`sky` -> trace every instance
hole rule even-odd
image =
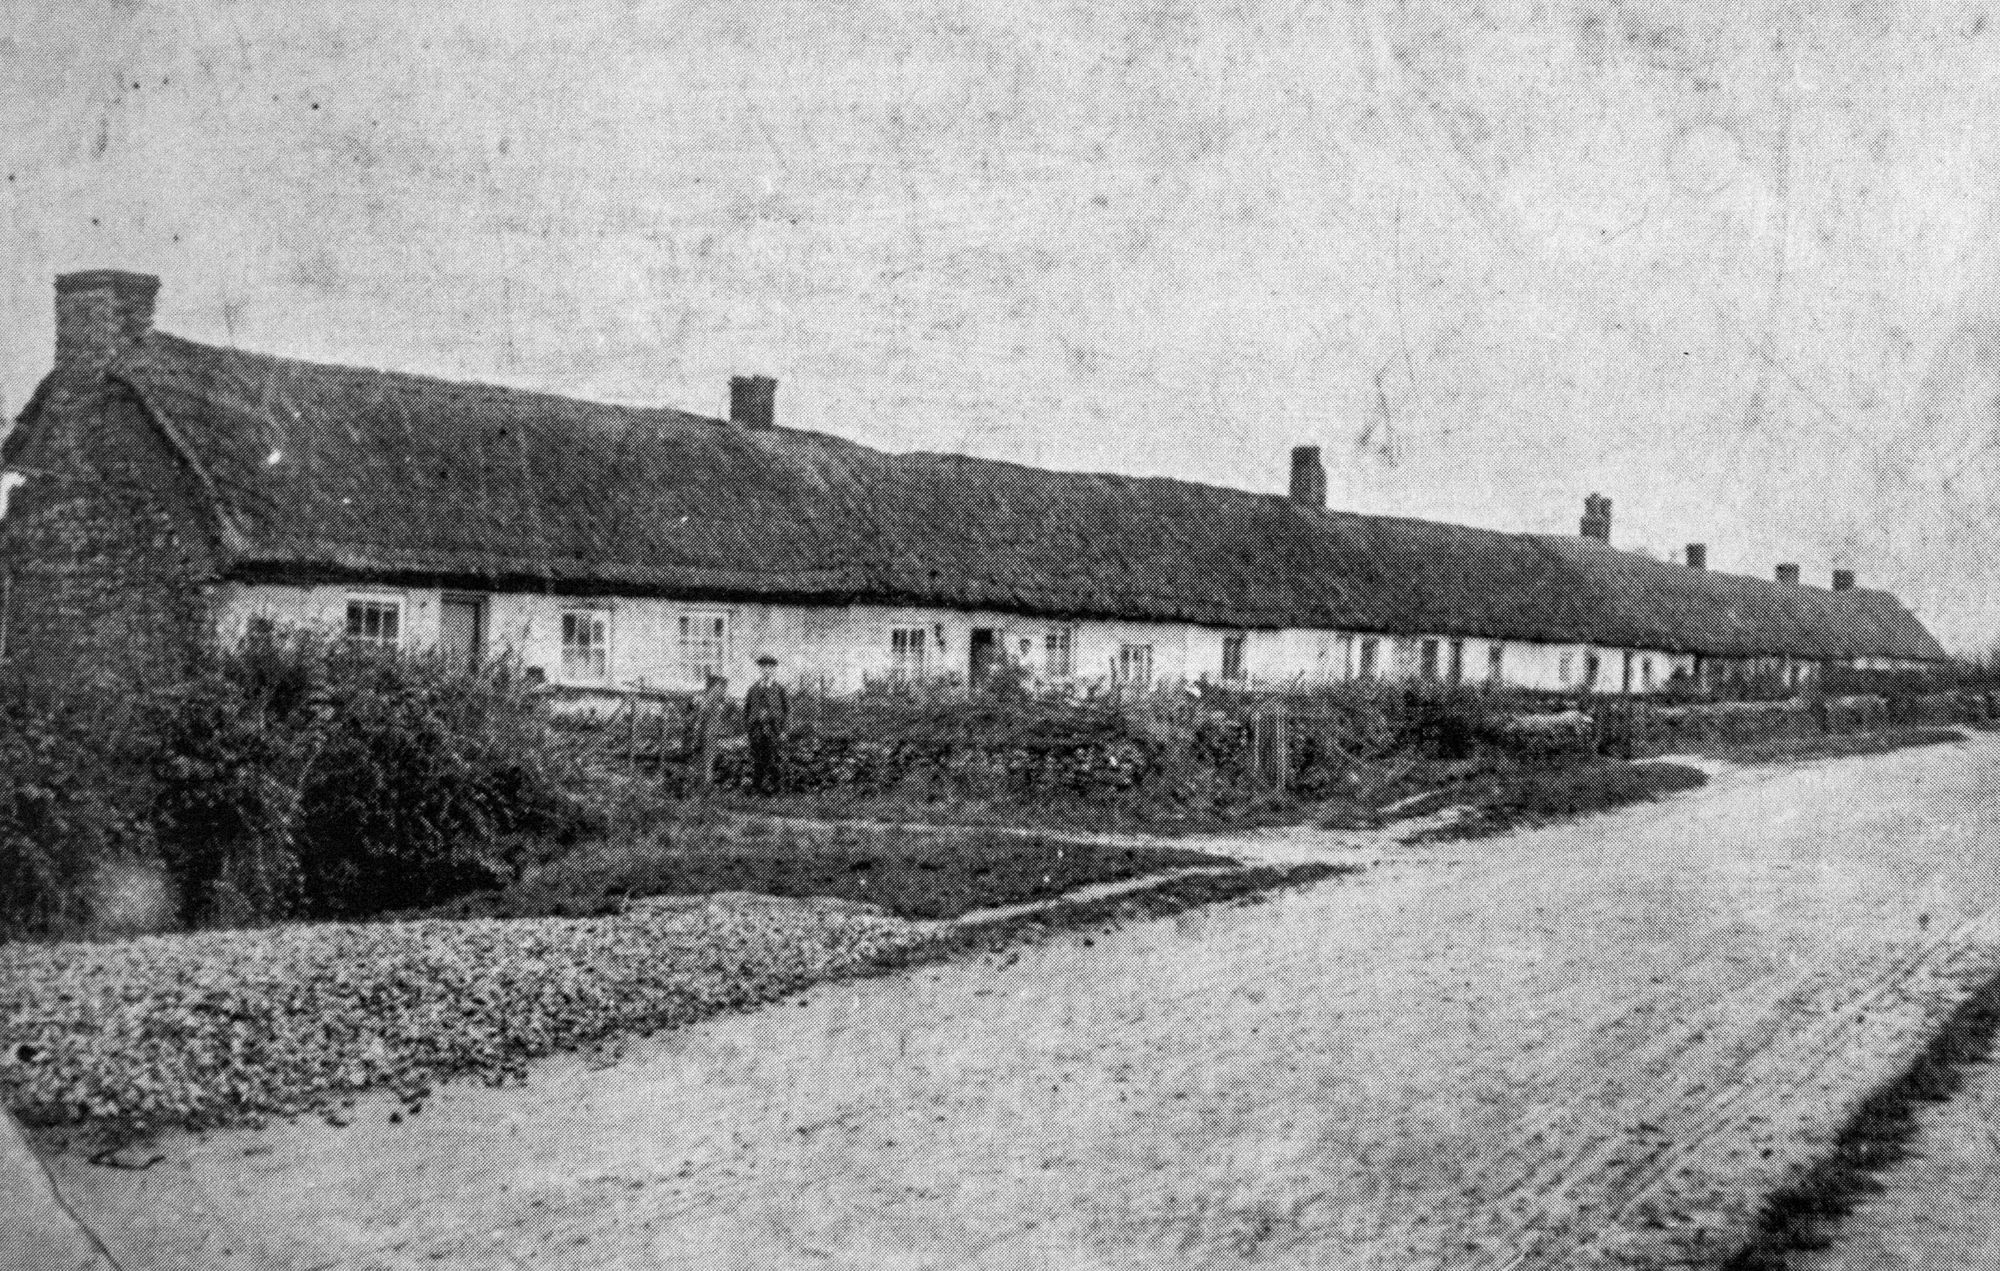
[[[955,3],[944,0],[427,0],[8,0],[0,25],[0,401],[17,411],[50,363],[54,273],[102,266],[159,273],[162,329],[254,350],[723,413],[731,373],[776,375],[779,421],[876,445],[1283,490],[1292,445],[1324,447],[1332,506],[1528,531],[1574,533],[1588,492],[1614,499],[1614,543],[1668,557],[1703,541],[1712,568],[1764,575],[1786,560],[1822,584],[1836,565],[1899,593],[1951,648],[1984,651],[2000,633],[2000,3],[1597,0],[1196,0]]]

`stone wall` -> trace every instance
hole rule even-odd
[[[94,689],[114,692],[135,682],[170,682],[185,670],[186,656],[208,627],[206,583],[214,572],[215,542],[195,496],[194,481],[131,392],[91,371],[51,382],[8,467],[25,478],[13,491],[0,532],[0,586],[5,589],[4,648],[6,670],[52,690]]]

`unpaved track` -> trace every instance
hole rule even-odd
[[[388,1125],[389,1104],[364,1101],[345,1130],[313,1122],[166,1142],[167,1161],[144,1173],[106,1171],[64,1156],[57,1175],[128,1267],[813,1267],[1172,1268],[1225,1266],[1514,1268],[1660,1264],[1727,1245],[1763,1192],[1831,1135],[1847,1103],[1895,1069],[1969,985],[1995,968],[2000,880],[2000,744],[1983,736],[1964,745],[1721,775],[1707,791],[1567,827],[1447,848],[1362,848],[1387,857],[1377,870],[1254,906],[1205,911],[979,962],[823,989],[792,1003],[633,1044],[619,1064],[552,1060],[519,1089],[447,1088],[412,1122]],[[1292,834],[1246,840],[1272,853],[1356,855],[1339,837]]]

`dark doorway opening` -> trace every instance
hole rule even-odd
[[[973,628],[970,633],[969,648],[969,682],[974,689],[988,687],[1000,665],[1003,655],[997,632],[990,628]]]

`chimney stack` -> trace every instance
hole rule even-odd
[[[730,418],[732,423],[748,429],[769,429],[775,426],[775,404],[776,380],[768,376],[754,375],[750,376],[733,376],[730,381]]]
[[[1611,531],[1612,501],[1607,497],[1593,493],[1586,497],[1584,515],[1580,524],[1580,533],[1584,537],[1608,543]]]
[[[1794,563],[1781,563],[1776,566],[1775,574],[1776,580],[1780,583],[1791,585],[1797,585],[1800,580],[1800,566]]]
[[[1854,589],[1856,585],[1856,572],[1851,569],[1834,569],[1832,573],[1831,586],[1834,591],[1845,591]]]
[[[1706,570],[1706,549],[1705,544],[1697,543],[1686,544],[1685,555],[1686,566],[1695,570]]]
[[[1327,480],[1319,446],[1295,446],[1291,453],[1290,497],[1295,503],[1323,510],[1326,504]]]
[[[55,280],[56,306],[56,366],[98,370],[145,338],[152,328],[159,277],[118,270],[94,270],[58,275]]]

